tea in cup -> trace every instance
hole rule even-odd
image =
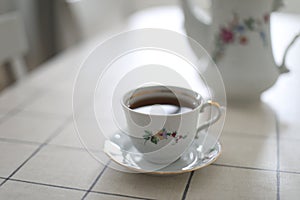
[[[121,103],[124,110],[128,128],[127,132],[133,144],[139,152],[143,153],[144,158],[149,161],[160,164],[169,164],[178,159],[191,144],[195,138],[198,132],[218,121],[221,115],[220,107],[216,102],[208,101],[204,101],[203,97],[196,92],[189,89],[172,86],[146,86],[127,92],[124,96]],[[204,108],[214,106],[217,111],[215,115],[211,119],[207,120],[203,115]]]

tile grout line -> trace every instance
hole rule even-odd
[[[254,170],[258,171],[273,172],[277,172],[278,171],[277,170],[258,168],[251,167],[239,166],[232,165],[220,164],[219,164],[214,163],[210,165],[215,166],[223,167],[234,168],[243,169]],[[287,171],[283,170],[278,170],[279,171],[278,172],[282,173],[291,174],[299,174],[300,176],[300,172]]]
[[[40,145],[44,143],[42,142],[35,142],[24,140],[17,139],[13,138],[1,138],[0,136],[0,142],[3,142],[15,144],[23,144],[36,145]],[[62,148],[66,149],[70,149],[77,150],[85,151],[87,150],[83,147],[69,146],[58,144],[51,144],[49,143],[46,145],[50,146]],[[99,150],[94,149],[90,149],[91,152],[99,152]]]
[[[81,199],[82,200],[84,200],[90,192],[94,187],[98,181],[104,173],[106,170],[108,166],[111,161],[108,161],[104,167],[101,171],[100,173],[93,182],[89,188],[86,192]]]
[[[186,196],[188,192],[191,182],[192,179],[194,174],[194,171],[191,172],[186,185],[184,192],[181,199],[184,200],[186,199]]]
[[[59,188],[62,189],[78,191],[86,192],[87,191],[86,189],[71,187],[64,186],[51,184],[37,182],[24,180],[11,178],[9,181],[25,183],[30,184],[42,186],[49,187]],[[126,195],[111,193],[106,192],[90,191],[92,193],[108,195],[115,196],[126,197],[138,199],[143,199],[152,200],[154,199],[151,199],[140,197]]]
[[[72,120],[72,117],[68,117],[53,133],[45,140],[45,142],[38,146],[38,147],[24,162],[9,175],[0,185],[0,187],[6,183],[7,181],[8,180],[20,170],[28,161],[32,158],[45,146],[57,135],[59,134],[70,120]]]
[[[135,199],[146,200],[156,200],[154,199],[141,197],[126,195],[119,194],[113,193],[102,192],[94,191],[90,191],[90,193],[101,194],[114,196],[123,197],[131,198]]]
[[[94,191],[92,190],[96,184],[102,176],[106,170],[108,166],[111,162],[111,160],[109,160],[101,171],[100,173],[93,182],[92,184],[83,196],[82,199],[83,200],[87,197],[89,193],[93,193],[109,195],[123,197],[133,198],[136,199],[152,200],[154,199],[152,199],[141,197],[132,196],[119,194],[113,193],[102,192]]]
[[[82,191],[87,191],[84,189],[71,187],[56,185],[52,184],[42,183],[32,181],[28,181],[19,179],[10,178],[9,181],[19,182],[31,184],[43,186],[52,187],[58,188],[71,190]]]
[[[278,171],[281,173],[292,174],[299,174],[300,176],[300,172],[294,172],[282,170]]]
[[[280,133],[279,120],[277,115],[274,111],[275,116],[276,128],[276,137],[277,153],[276,151],[277,155],[277,167],[276,172],[277,184],[277,188],[276,199],[279,200],[280,200]]]
[[[244,166],[231,165],[225,164],[214,163],[210,165],[216,166],[220,166],[227,167],[244,169],[255,170],[264,171],[277,172],[276,168],[275,170],[263,168],[248,167]],[[0,142],[4,142],[16,144],[24,144],[35,145],[39,145],[44,144],[39,142],[34,142],[23,140],[16,139],[10,138],[1,138],[0,136]],[[82,151],[86,151],[86,149],[78,147],[72,146],[68,146],[57,144],[48,144],[46,145],[50,146],[67,149],[72,149]],[[282,173],[293,174],[300,174],[300,172],[293,171],[279,170],[278,171]],[[92,150],[90,151],[98,152],[98,150]],[[2,179],[7,179],[3,177],[2,177]]]
[[[21,169],[27,162],[41,150],[44,145],[45,144],[41,144],[26,160],[21,163],[21,165],[14,170],[0,185],[0,187],[4,185],[7,181]]]
[[[269,135],[263,135],[253,134],[255,135],[246,132],[240,131],[232,131],[227,130],[223,131],[223,132],[221,136],[226,137],[235,137],[237,135],[243,135],[243,137],[252,138],[270,138]],[[276,136],[273,138],[271,139],[276,139]]]
[[[277,172],[277,170],[268,169],[258,168],[253,167],[237,166],[233,165],[221,164],[214,163],[210,165],[212,165],[212,166],[227,167],[232,168],[245,169],[249,170],[264,171],[273,172]]]
[[[3,142],[15,144],[21,144],[36,145],[40,145],[43,143],[41,142],[34,142],[30,141],[22,140],[11,138],[4,138],[0,137],[0,141]]]
[[[252,138],[256,138],[258,139],[263,138],[272,139],[276,140],[276,136],[277,138],[276,133],[274,137],[274,138],[266,136],[260,135],[250,135],[249,133],[243,132],[234,132],[224,131],[224,134],[222,133],[221,137],[236,137],[234,136],[243,134],[243,137]],[[283,138],[281,138],[287,141],[293,140],[293,141],[295,140],[300,141],[300,138],[287,137]],[[226,135],[226,133],[229,134],[235,134],[233,135]]]
[[[45,111],[29,110],[21,110],[30,116],[36,116],[34,117],[38,116],[41,117],[41,116],[49,118],[61,118],[68,117],[68,115],[66,114],[58,114],[52,113]]]
[[[11,117],[15,115],[21,111],[21,110],[17,108],[14,108],[10,110],[0,119],[0,124],[1,124]]]
[[[14,179],[10,178],[9,181],[23,182],[26,183],[32,184],[45,186],[59,188],[72,190],[85,191],[85,192],[88,190],[77,188],[69,187],[56,185],[50,184],[41,183],[30,181],[22,180],[18,179]],[[102,192],[94,191],[90,191],[90,193],[93,193],[102,194],[115,196],[126,197],[138,199],[147,199],[151,200],[153,199],[140,197],[125,195],[112,193]],[[227,165],[211,164],[215,166],[227,167],[242,168],[245,168],[243,167],[233,166]],[[280,171],[283,173],[291,173],[300,174],[300,172],[296,172]],[[0,177],[0,179],[7,179],[4,177]],[[270,170],[268,171],[273,171],[271,170]]]
[[[2,177],[0,177],[0,183],[1,185],[3,181],[4,182],[6,178]]]
[[[23,140],[16,139],[12,138],[1,138],[0,136],[0,141],[10,143],[17,144],[25,144],[36,145],[40,145],[43,143],[38,142],[34,142]],[[264,168],[260,168],[241,166],[234,165],[220,164],[214,163],[211,165],[217,166],[221,166],[228,167],[245,169],[254,170],[268,171],[277,172],[277,170],[268,169]],[[46,144],[49,146],[57,147],[61,148],[79,150],[86,151],[86,149],[78,147],[72,146],[67,146],[59,144]],[[282,173],[295,174],[300,174],[300,172],[291,171],[280,170],[278,171]],[[90,151],[98,152],[98,150],[92,150]]]
[[[59,144],[46,144],[49,146],[61,148],[66,149],[70,149],[75,150],[82,151],[86,152],[87,150],[87,149],[83,147],[67,146]],[[89,151],[93,153],[97,153],[101,152],[100,150],[92,149],[88,149]]]
[[[37,91],[34,95],[30,97],[25,100],[8,111],[0,120],[0,124],[1,124],[11,117],[22,111],[22,108],[25,106],[34,99],[42,95],[45,92]]]

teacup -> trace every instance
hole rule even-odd
[[[198,132],[214,123],[220,118],[221,114],[220,106],[216,102],[208,101],[204,101],[201,95],[194,91],[183,88],[171,86],[150,86],[146,87],[143,87],[127,92],[124,96],[121,103],[124,110],[128,129],[127,133],[130,137],[133,144],[139,152],[143,153],[145,159],[152,162],[162,164],[169,164],[178,159],[194,140]],[[204,108],[211,106],[217,107],[215,116],[208,120],[202,115]]]

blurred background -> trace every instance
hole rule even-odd
[[[132,23],[132,18],[145,10],[166,7],[173,8],[166,12],[152,12],[137,22],[138,24],[146,27],[152,23],[160,23],[161,28],[174,27],[182,25],[183,19],[179,5],[179,1],[175,0],[105,0],[4,0],[0,0],[0,91],[40,66],[48,60],[69,48],[95,37],[115,28],[119,30],[123,26],[129,22]],[[285,0],[285,8],[279,12],[300,13],[300,2],[297,0]],[[195,0],[196,4],[202,4],[202,7],[209,8],[209,0]]]

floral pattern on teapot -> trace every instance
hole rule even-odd
[[[224,56],[227,46],[238,43],[238,44],[243,45],[247,45],[247,44],[252,41],[249,41],[249,37],[247,37],[247,33],[250,32],[257,32],[260,37],[261,37],[263,45],[266,46],[268,45],[265,31],[264,30],[264,25],[268,24],[270,19],[270,15],[269,13],[264,15],[261,19],[256,19],[252,17],[251,17],[244,19],[240,19],[239,15],[235,13],[234,14],[233,19],[226,25],[228,26],[222,26],[216,36],[215,43],[215,50],[212,55],[214,61],[217,62]]]

